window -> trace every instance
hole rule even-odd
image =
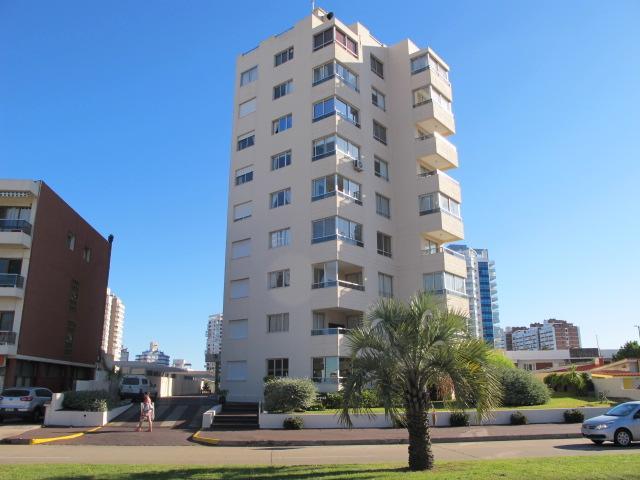
[[[437,273],[425,274],[423,276],[423,282],[424,290],[439,293],[449,292],[462,295],[466,295],[465,278],[457,276],[447,272],[435,272]]]
[[[247,238],[239,241],[232,242],[231,251],[231,258],[236,259],[251,256],[251,239]]]
[[[335,70],[336,74],[345,84],[349,86],[356,91],[358,91],[358,75],[354,73],[346,67],[340,63],[336,61],[335,64]]]
[[[348,157],[354,160],[360,160],[360,147],[350,142],[350,141],[339,136],[336,136],[336,143],[338,151],[339,151]]]
[[[289,80],[287,81],[275,86],[273,89],[273,98],[274,100],[289,94],[293,92],[293,80]]]
[[[289,363],[288,358],[278,358],[276,359],[267,359],[267,376],[272,377],[288,377],[288,365]]]
[[[335,100],[335,108],[338,115],[350,122],[359,127],[359,114],[358,110],[349,104],[336,97]]]
[[[389,177],[388,164],[387,162],[381,159],[374,155],[374,174],[378,177],[382,178],[387,181],[389,181]]]
[[[71,281],[71,285],[69,299],[69,311],[76,311],[77,309],[79,298],[79,282],[73,278]]]
[[[393,277],[382,273],[378,273],[379,296],[390,298],[393,297]]]
[[[334,174],[312,180],[312,201],[318,200],[332,196],[337,192],[342,196],[356,200],[356,203],[361,204],[360,198],[361,185],[338,174]]]
[[[236,170],[235,175],[235,184],[240,185],[249,182],[253,180],[253,166],[252,165]]]
[[[290,245],[290,228],[284,228],[286,229],[277,230],[270,233],[269,248],[277,248]]]
[[[460,218],[460,204],[456,201],[440,193],[433,193],[419,196],[419,211],[420,215],[423,215],[439,211],[443,211],[456,217]]]
[[[319,243],[339,239],[356,245],[362,247],[364,246],[363,239],[363,229],[362,225],[342,217],[337,216],[333,216],[317,220],[312,221],[312,243]]]
[[[385,95],[376,89],[372,87],[372,104],[383,110],[383,111],[386,110],[386,104]]]
[[[0,332],[9,332],[13,331],[14,317],[14,311],[4,311],[0,313]]]
[[[411,59],[411,74],[415,74],[425,70],[428,68],[428,64],[427,55],[425,54]]]
[[[291,150],[277,154],[271,157],[271,170],[276,170],[287,166],[291,164]]]
[[[91,261],[92,250],[88,247],[85,247],[83,250],[83,260],[88,263]]]
[[[377,232],[377,253],[384,256],[390,257],[392,256],[391,251],[391,237],[381,232]]]
[[[245,134],[238,136],[237,141],[237,150],[239,151],[254,145],[255,141],[255,133],[256,132],[252,131]]]
[[[252,202],[248,201],[234,206],[234,221],[239,221],[251,217],[252,213]]]
[[[413,91],[413,106],[416,107],[426,103],[429,101],[429,93],[427,87],[422,87]]]
[[[240,319],[236,320],[229,320],[229,339],[246,339],[248,336],[248,319]]]
[[[246,85],[253,82],[257,80],[258,76],[258,68],[259,67],[255,66],[241,73],[240,84],[242,86]]]
[[[267,315],[267,329],[268,333],[280,332],[284,332],[289,331],[289,313],[281,313],[275,314]]]
[[[270,208],[272,209],[291,204],[291,188],[287,188],[270,194]]]
[[[390,218],[390,201],[388,198],[376,193],[376,211],[378,214],[387,218]]]
[[[226,381],[246,381],[247,375],[247,361],[227,361],[227,374]]]
[[[272,272],[269,272],[268,277],[268,288],[270,289],[288,287],[290,286],[290,270],[286,269]]]
[[[249,100],[240,104],[239,107],[239,112],[238,114],[240,118],[244,117],[256,111],[256,98],[253,98]]]
[[[373,124],[373,138],[386,145],[387,143],[387,132],[386,127],[385,127],[376,121],[374,119]]]
[[[325,30],[313,36],[313,49],[314,51],[322,48],[332,43],[333,41],[333,27]]]
[[[372,54],[370,56],[371,69],[372,71],[373,72],[381,78],[384,78],[383,65],[383,63],[377,58]]]
[[[358,46],[357,42],[340,30],[336,28],[335,33],[336,42],[356,57],[358,57]]]
[[[73,232],[68,232],[67,237],[67,246],[69,250],[73,251],[75,248],[75,241],[76,239],[75,234],[71,233]]]
[[[334,96],[320,101],[313,104],[313,122],[323,119],[334,114],[335,112],[335,107],[334,103],[335,101]]]
[[[431,98],[434,102],[436,104],[443,108],[449,112],[453,111],[452,110],[451,103],[449,99],[444,96],[443,94],[433,87],[431,85],[430,89],[431,93]]]
[[[278,53],[274,57],[274,66],[276,67],[293,59],[294,57],[294,47],[292,46]]]
[[[336,135],[331,135],[313,141],[313,145],[312,160],[313,161],[335,154],[335,145]]]
[[[249,296],[249,278],[244,278],[246,279],[232,280],[230,283],[230,296],[232,299],[245,298]]]
[[[313,84],[314,86],[321,83],[334,77],[334,61],[327,63],[314,68],[313,71]]]
[[[424,243],[422,248],[422,252],[425,254],[433,254],[437,253],[440,249],[437,243],[434,242],[428,239],[424,239]]]
[[[277,119],[272,122],[272,133],[274,135],[289,129],[292,128],[292,114],[288,114]]]

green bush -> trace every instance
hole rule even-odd
[[[367,389],[362,391],[361,402],[361,406],[365,408],[373,408],[382,406],[382,402],[380,400],[376,391],[372,389]]]
[[[550,388],[554,390],[555,390],[558,384],[560,375],[556,373],[552,373],[544,377],[543,382]]]
[[[566,423],[582,423],[584,420],[584,414],[580,411],[576,409],[572,409],[570,410],[566,410],[563,415]]]
[[[503,406],[528,406],[546,404],[550,399],[550,394],[549,390],[545,384],[526,371],[518,369],[502,369],[500,372],[500,379],[503,389]]]
[[[283,422],[283,428],[289,430],[299,430],[303,429],[304,425],[304,420],[300,417],[287,417]]]
[[[462,411],[455,411],[451,412],[449,420],[450,426],[454,427],[465,426],[469,426],[469,416],[466,412]]]
[[[283,428],[289,430],[299,430],[303,429],[304,425],[304,420],[300,417],[287,417],[283,422]]]
[[[112,409],[120,405],[119,399],[105,390],[97,390],[95,391],[70,391],[64,392],[63,404],[63,408],[68,410],[85,411],[90,411],[94,412],[105,411]]]
[[[317,402],[313,404],[309,407],[308,407],[307,411],[321,411],[325,409],[325,408],[321,402],[315,401]]]
[[[342,393],[338,392],[328,392],[322,396],[321,400],[323,404],[326,409],[338,409],[342,407],[342,399],[343,401]]]
[[[292,378],[284,377],[271,380],[265,384],[264,391],[264,407],[266,411],[278,413],[306,410],[316,402],[317,391],[314,383],[309,378]]]
[[[522,412],[517,411],[511,414],[510,421],[511,425],[525,425],[529,422],[527,418]]]

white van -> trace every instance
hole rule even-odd
[[[149,393],[150,397],[155,401],[157,397],[157,390],[156,385],[151,383],[145,375],[124,375],[120,382],[119,396],[123,399],[128,398],[139,399],[143,398],[144,393]]]

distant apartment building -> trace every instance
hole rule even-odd
[[[469,332],[477,338],[481,338],[496,348],[501,348],[503,343],[501,332],[497,329],[499,322],[499,312],[496,279],[495,262],[489,258],[488,250],[472,248],[465,245],[449,245],[449,249],[464,255],[467,267],[466,284],[466,291],[469,302]]]
[[[581,348],[580,334],[578,327],[564,320],[548,319],[541,323],[532,323],[528,329],[521,328],[511,333],[512,343],[512,350],[567,350],[573,348]]]
[[[169,366],[170,364],[170,357],[163,352],[159,350],[159,344],[155,341],[151,341],[149,349],[136,356],[136,362],[154,363],[162,365]]]
[[[405,300],[418,291],[431,291],[448,305],[467,313],[469,305],[465,284],[467,270],[464,257],[444,246],[463,237],[460,184],[445,172],[458,167],[458,153],[448,137],[455,133],[449,66],[430,48],[421,48],[408,39],[385,46],[360,23],[346,24],[322,9],[317,9],[286,31],[270,37],[237,58],[229,192],[222,357],[222,388],[229,390],[231,400],[257,401],[262,397],[264,376],[311,377],[321,391],[336,391],[350,372],[350,354],[344,333],[361,322],[364,313],[381,298],[395,297]]]
[[[0,180],[0,387],[23,386],[42,386],[57,391],[73,388],[73,380],[92,380],[100,354],[105,308],[105,293],[108,281],[112,238],[106,239],[101,235],[67,204],[44,182],[27,180]]]
[[[187,361],[184,359],[174,359],[172,365],[173,367],[188,370],[192,370],[192,363]]]
[[[504,349],[508,351],[514,351],[513,344],[513,334],[518,331],[525,330],[529,327],[506,327],[504,331]]]
[[[122,347],[120,353],[120,361],[127,362],[125,361],[129,361],[129,352],[128,348],[124,347]]]
[[[125,306],[121,299],[117,296],[109,289],[107,289],[105,308],[103,333],[102,340],[102,351],[113,358],[113,360],[117,361],[121,360],[122,341],[123,335],[125,315]]]
[[[206,337],[205,362],[206,370],[211,373],[218,374],[222,341],[223,314],[217,314],[209,315],[207,326]]]

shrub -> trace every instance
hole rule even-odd
[[[381,402],[376,391],[372,389],[367,389],[362,391],[361,402],[361,406],[365,408],[373,408],[382,406]]]
[[[329,392],[322,396],[322,403],[326,409],[338,409],[342,407],[342,393],[336,392]]]
[[[64,409],[80,411],[93,411],[91,412],[105,411],[114,408],[120,404],[119,400],[116,397],[105,390],[97,390],[93,391],[70,391],[64,392],[63,405]]]
[[[559,379],[559,375],[556,373],[552,373],[544,377],[543,382],[550,388],[554,390],[556,389]]]
[[[292,378],[284,377],[271,380],[265,384],[264,393],[264,406],[267,411],[277,413],[306,410],[316,402],[316,398],[317,392],[314,384],[309,378]]]
[[[454,427],[459,426],[469,426],[469,416],[466,412],[462,411],[455,411],[451,412],[449,420],[450,426]]]
[[[311,411],[321,411],[325,409],[325,408],[321,402],[315,401],[317,402],[313,404],[306,410]]]
[[[523,406],[540,405],[548,402],[550,398],[550,394],[549,390],[544,383],[536,378],[530,373],[526,371],[518,369],[502,369],[500,372],[500,378],[503,389],[503,402],[504,406]]]
[[[517,411],[511,414],[510,421],[511,425],[525,425],[529,422],[527,418],[522,412]]]
[[[283,422],[283,428],[289,430],[299,430],[303,429],[304,425],[304,420],[300,417],[287,417]]]
[[[582,423],[584,420],[584,415],[581,411],[574,409],[570,409],[572,410],[566,410],[563,415],[566,423]]]

